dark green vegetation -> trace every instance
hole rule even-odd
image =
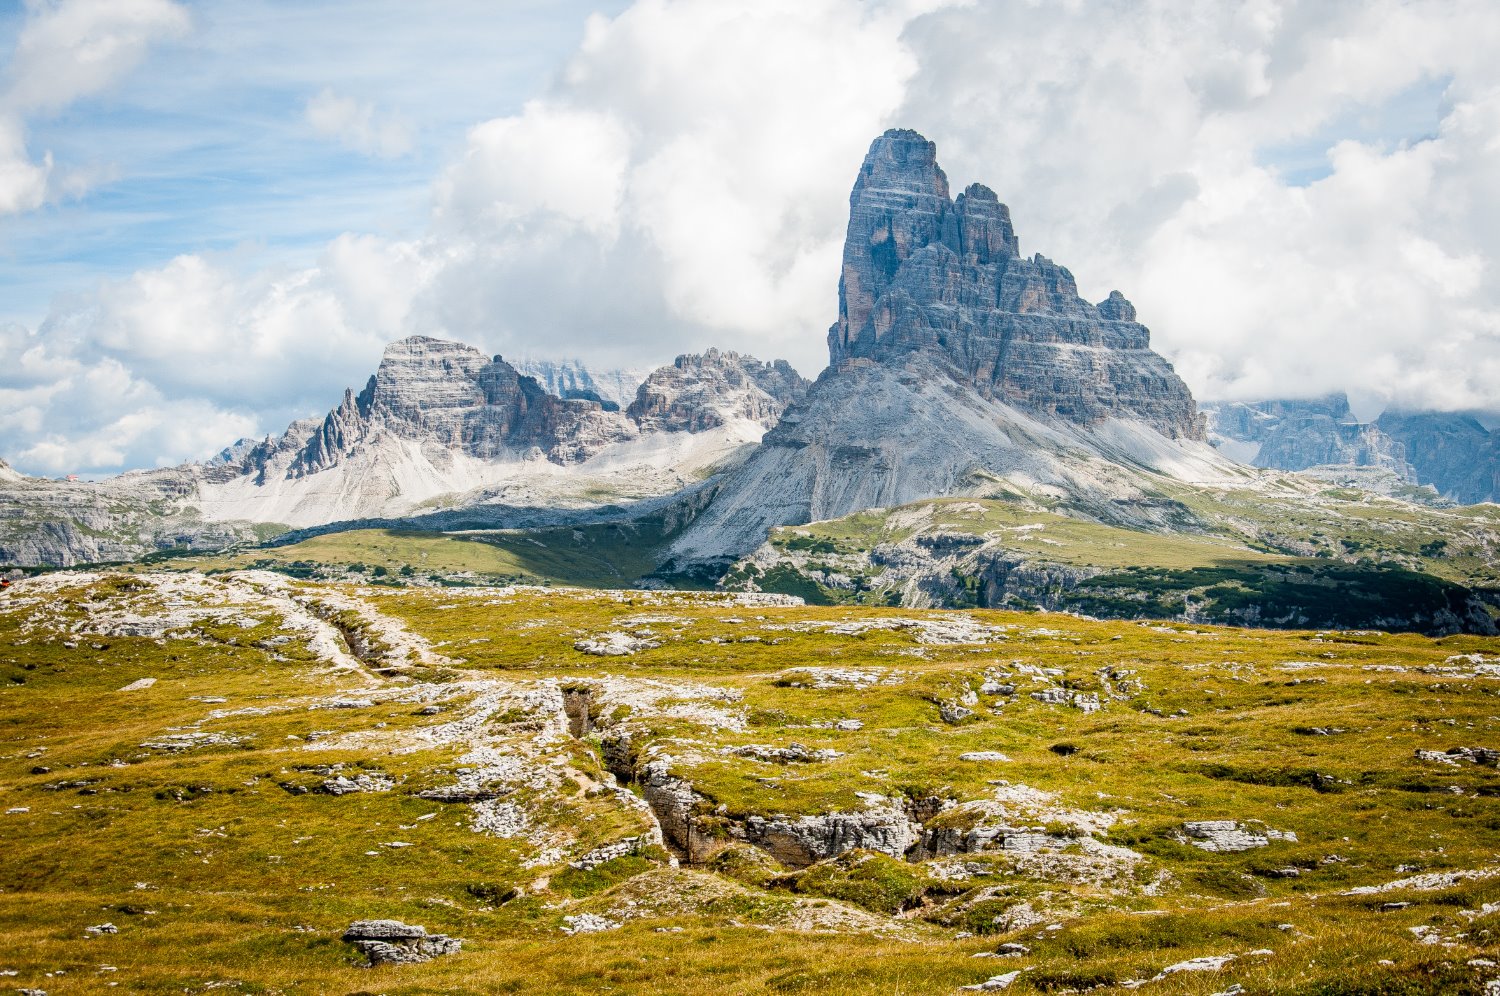
[[[23,580],[0,598],[0,969],[12,985],[52,992],[343,992],[659,992],[936,993],[1019,970],[1010,992],[1119,991],[1189,959],[1235,955],[1216,970],[1173,972],[1139,991],[1207,996],[1240,983],[1248,993],[1483,993],[1500,934],[1500,774],[1486,748],[1500,747],[1500,642],[1491,639],[1099,622],[1055,615],[737,604],[719,595],[489,588],[401,588],[298,582],[271,574],[78,574]],[[753,821],[872,820],[884,813],[920,824],[921,847],[882,853],[878,837],[815,862],[743,838]],[[463,952],[424,965],[363,969],[339,934],[360,917],[392,917],[466,939]],[[649,809],[612,789],[606,767],[620,771],[639,800],[652,758],[684,789],[695,854],[680,867],[652,841]],[[1186,823],[1230,820],[1254,841],[1246,850],[1205,851]],[[612,632],[636,640],[614,658],[576,649]],[[584,913],[620,926],[570,937],[561,929]],[[1028,949],[1012,957],[975,958],[1009,943]],[[119,933],[87,937],[84,928],[109,922]]]
[[[277,544],[213,556],[181,556],[162,566],[171,569],[210,571],[266,569],[305,579],[326,579],[357,575],[388,585],[431,583],[458,586],[480,583],[563,584],[611,589],[632,583],[655,570],[656,556],[673,533],[660,517],[648,517],[620,522],[545,529],[442,532],[389,529],[361,529],[327,533],[290,544]]]
[[[1104,618],[1165,619],[1252,626],[1369,628],[1441,633],[1460,631],[1494,633],[1500,608],[1500,514],[1491,507],[1432,509],[1349,491],[1259,496],[1174,485],[1158,502],[1173,531],[1158,533],[1078,519],[1021,499],[945,499],[773,531],[769,544],[775,559],[760,556],[736,565],[724,580],[728,588],[786,592],[818,604],[904,604],[1066,610]]]

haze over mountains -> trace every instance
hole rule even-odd
[[[1409,483],[1431,486],[1441,497],[1463,504],[1500,501],[1500,438],[1471,415],[1461,413],[1385,411],[1374,422],[1361,422],[1353,415],[1346,395],[1336,394],[1318,399],[1228,403],[1209,407],[1212,438],[1225,454],[1256,466],[1301,471],[1313,468],[1376,468]]]

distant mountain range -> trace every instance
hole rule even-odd
[[[1315,399],[1224,403],[1205,406],[1212,441],[1226,455],[1254,466],[1294,471],[1316,470],[1323,476],[1336,476],[1350,469],[1378,469],[1401,481],[1430,487],[1441,497],[1460,504],[1500,501],[1500,435],[1489,430],[1470,414],[1389,410],[1371,423],[1357,421],[1344,394],[1338,393]],[[1359,479],[1378,485],[1379,476],[1365,475]]]

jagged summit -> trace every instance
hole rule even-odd
[[[348,389],[341,404],[330,413],[293,465],[292,474],[316,473],[335,464],[366,438],[381,430],[481,459],[498,459],[538,449],[550,460],[562,464],[584,459],[608,444],[630,436],[629,428],[604,417],[601,404],[581,399],[565,400],[547,392],[534,378],[522,375],[499,356],[489,357],[469,345],[425,336],[411,336],[388,345],[376,372],[357,396]]]
[[[1008,207],[988,187],[974,183],[952,200],[933,144],[912,130],[891,130],[874,141],[853,186],[839,291],[839,316],[829,333],[830,362],[835,368],[856,359],[897,362],[918,350],[948,363],[983,396],[1038,415],[1089,425],[1116,416],[1145,421],[1172,438],[1204,439],[1204,426],[1188,389],[1164,358],[1150,350],[1148,329],[1136,322],[1135,308],[1117,290],[1097,306],[1080,298],[1072,273],[1042,255],[1022,258]]]
[[[655,370],[638,389],[635,401],[627,408],[627,415],[644,430],[683,431],[697,432],[723,425],[730,419],[741,418],[773,427],[786,407],[805,396],[809,384],[784,359],[766,363],[738,353],[711,348],[703,353],[678,356],[672,365]]]

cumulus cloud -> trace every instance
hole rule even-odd
[[[10,65],[6,104],[19,112],[56,111],[82,97],[101,92],[141,62],[151,44],[164,38],[180,36],[188,31],[191,21],[185,8],[171,0],[27,0],[28,17],[20,33]]]
[[[57,172],[49,151],[38,162],[26,147],[25,122],[31,116],[58,112],[79,99],[104,91],[140,63],[151,43],[185,34],[191,24],[185,8],[171,0],[26,0],[27,16],[10,57],[4,89],[0,93],[0,215],[31,211],[59,197],[82,192],[88,177],[77,171]]]
[[[411,123],[401,115],[380,112],[374,103],[335,93],[331,88],[325,88],[306,102],[305,113],[306,122],[319,134],[336,140],[346,147],[365,154],[385,158],[396,158],[410,153],[413,143],[413,131]]]
[[[202,426],[252,417],[259,433],[329,404],[368,373],[385,341],[410,332],[449,335],[504,354],[563,352],[631,366],[714,344],[789,359],[811,375],[825,363],[824,332],[833,319],[849,187],[869,140],[889,125],[915,127],[934,139],[954,187],[983,180],[1011,205],[1023,246],[1066,263],[1092,300],[1121,288],[1201,397],[1258,397],[1346,389],[1378,403],[1500,409],[1500,67],[1500,22],[1480,0],[1252,0],[1238,5],[785,0],[739,5],[693,0],[640,0],[618,16],[590,18],[580,46],[549,87],[511,114],[476,123],[433,184],[431,228],[417,239],[343,235],[311,267],[246,270],[225,259],[189,254],[61,305],[34,336],[36,382],[1,386],[0,409],[20,413],[11,425],[39,427],[62,407],[59,383],[124,374],[116,389],[142,412],[191,411]],[[42,466],[61,465],[73,452],[134,462],[229,442],[178,436],[152,417],[122,423],[128,404],[54,431],[12,428],[0,445]],[[387,137],[379,107],[328,90],[306,105],[311,126],[370,155],[397,155],[414,135]],[[37,197],[35,176],[14,186],[16,203]]]
[[[1115,286],[1125,291],[1200,396],[1251,398],[1347,389],[1376,404],[1495,409],[1500,287],[1492,263],[1500,254],[1496,173],[1500,134],[1494,64],[1486,54],[1500,38],[1500,25],[1483,3],[1267,3],[1155,7],[982,5],[928,17],[908,38],[924,69],[911,86],[903,117],[925,122],[953,176],[986,180],[1012,203],[1023,245],[1066,262],[1096,299]],[[1435,93],[1420,129],[1350,138],[1324,129],[1382,114],[1409,94]],[[1289,143],[1322,147],[1326,168],[1310,185],[1300,185],[1265,151]],[[975,128],[976,110],[993,127]]]

